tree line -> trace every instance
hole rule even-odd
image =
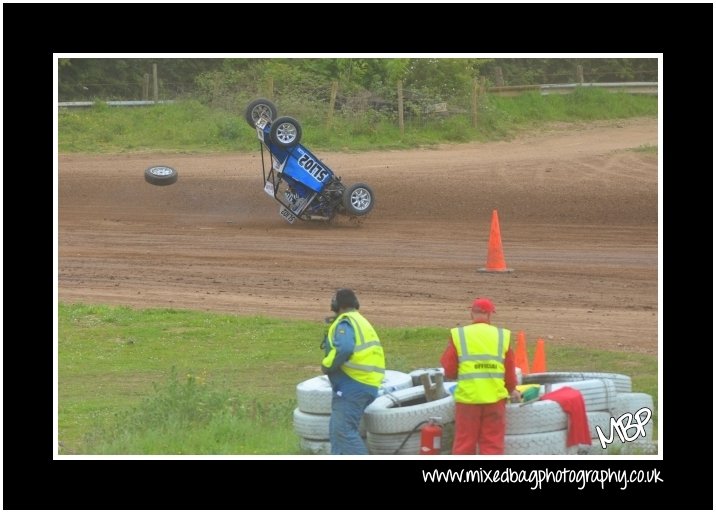
[[[577,82],[577,67],[581,66],[585,82],[657,81],[658,61],[654,58],[507,58],[495,59],[473,58],[158,58],[64,58],[59,60],[58,83],[60,101],[87,99],[109,100],[114,99],[139,99],[147,76],[152,74],[153,64],[157,65],[159,86],[163,98],[191,97],[209,102],[224,90],[254,91],[265,87],[266,81],[276,76],[278,86],[304,94],[327,90],[325,84],[338,81],[342,92],[370,91],[378,95],[386,91],[393,91],[399,79],[407,91],[416,91],[423,95],[445,98],[466,95],[475,77],[484,78],[490,86],[498,76],[504,85],[522,85]]]

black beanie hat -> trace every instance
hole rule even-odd
[[[332,299],[331,304],[331,311],[336,312],[343,308],[352,308],[359,309],[359,302],[353,290],[346,288],[342,288],[337,290]]]

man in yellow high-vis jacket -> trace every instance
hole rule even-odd
[[[376,398],[385,373],[385,359],[378,335],[370,323],[358,312],[359,303],[354,291],[345,288],[337,290],[331,301],[331,310],[337,314],[329,329],[323,344],[325,355],[321,363],[322,371],[329,376],[333,389],[331,418],[329,427],[331,454],[349,454],[363,455],[368,454],[367,447],[360,436],[359,427],[365,408]]]
[[[472,324],[452,329],[447,347],[440,360],[447,378],[457,378],[458,382],[455,392],[455,430],[452,454],[503,454],[506,422],[506,400],[518,401],[521,395],[515,388],[517,384],[514,355],[510,345],[510,331],[490,325],[491,314],[495,313],[494,303],[489,298],[476,298],[471,307]]]

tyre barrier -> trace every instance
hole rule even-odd
[[[534,433],[540,433],[567,429],[567,416],[558,403],[547,400],[521,404],[507,404],[506,411],[506,435],[518,435]]]
[[[323,455],[330,454],[330,442],[327,440],[313,440],[304,438],[300,438],[299,447],[304,451],[308,452],[312,454],[321,454]]]
[[[296,408],[293,412],[294,431],[299,437],[311,440],[326,441],[329,439],[329,429],[330,415],[321,415],[302,412],[300,409]]]
[[[608,438],[612,431],[612,422],[626,414],[634,415],[644,407],[653,412],[653,399],[649,394],[631,392],[631,378],[621,374],[593,372],[549,372],[522,376],[523,384],[541,384],[540,396],[544,394],[546,389],[557,390],[566,386],[579,390],[584,399],[592,445],[566,447],[568,418],[557,402],[548,400],[519,404],[507,404],[506,415],[505,455],[570,455],[657,454],[657,445],[653,440],[653,418],[643,426],[646,435],[623,441],[615,433],[612,442],[602,449],[596,427]],[[443,430],[441,454],[447,455],[451,453],[454,431],[455,403],[451,394],[439,400],[427,402],[419,376],[426,373],[432,375],[443,372],[443,368],[423,368],[407,373],[388,370],[379,397],[366,408],[361,425],[361,436],[365,439],[370,455],[420,455],[420,424],[432,417],[440,417]],[[312,454],[330,454],[329,430],[332,390],[327,377],[319,376],[297,384],[298,407],[294,411],[294,429],[300,440],[301,449]],[[444,386],[448,394],[455,382],[446,382]],[[628,432],[633,438],[636,427],[631,427]]]
[[[421,434],[419,430],[415,432],[383,434],[368,432],[366,440],[367,446],[370,454],[375,455],[416,455],[420,453]]]
[[[658,446],[653,440],[653,419],[651,418],[643,425],[644,436],[640,435],[636,426],[628,427],[626,435],[631,439],[621,439],[618,433],[612,433],[612,419],[617,420],[625,414],[635,415],[643,408],[647,408],[653,413],[653,399],[650,395],[643,393],[618,393],[616,397],[612,408],[607,412],[588,412],[589,427],[592,438],[592,444],[587,449],[587,454],[594,455],[603,455],[654,454],[658,453]],[[606,439],[604,448],[596,430],[598,426]]]
[[[505,444],[504,455],[562,455],[567,454],[567,429],[540,433],[534,433],[514,435],[505,435]]]
[[[557,383],[552,385],[552,391],[566,387],[570,387],[577,390],[582,394],[587,412],[596,411],[611,411],[615,404],[617,395],[614,383],[610,380],[592,379],[583,381]]]
[[[597,426],[601,429],[602,433],[608,433],[610,428],[611,416],[608,412],[597,411],[599,412],[587,412],[587,418],[589,427],[589,431],[593,440],[598,439],[598,434],[596,430]]]
[[[657,454],[658,450],[658,443],[645,441],[641,442],[634,441],[634,442],[623,443],[616,441],[603,448],[598,439],[593,439],[591,446],[587,448],[587,454],[592,455],[650,455]]]
[[[299,410],[306,413],[322,414],[326,414],[330,415],[331,411],[332,395],[332,390],[330,382],[327,376],[323,375],[309,379],[298,384],[296,388],[297,400]],[[412,377],[408,374],[393,370],[386,370],[382,385],[379,389],[379,396],[383,394],[387,391],[392,391],[404,389],[412,386]]]
[[[306,413],[297,408],[293,410],[294,431],[299,437],[316,441],[329,441],[329,428],[331,415]],[[358,429],[361,437],[365,438],[366,434],[365,420],[362,419]]]
[[[454,401],[453,396],[449,394],[445,397],[438,400],[426,402],[424,388],[420,386],[396,391],[379,397],[366,408],[364,417],[367,433],[382,434],[407,433],[413,430],[421,421],[427,421],[432,417],[440,417],[443,424],[454,421]],[[447,392],[452,385],[445,384],[445,389]]]
[[[651,443],[653,440],[653,432],[654,422],[653,415],[654,409],[653,398],[649,394],[643,393],[624,393],[617,395],[615,406],[611,413],[613,418],[618,419],[626,414],[636,415],[637,412],[643,408],[648,408],[652,415],[644,426],[645,436],[636,438],[633,442],[625,442],[625,444],[633,444],[637,447],[640,442]],[[628,429],[628,435],[633,437],[636,433],[636,426]],[[609,431],[603,430],[608,437]]]
[[[294,431],[299,437],[299,446],[303,451],[307,451],[313,454],[330,454],[329,429],[332,398],[332,387],[327,376],[322,375],[301,382],[296,386],[298,407],[293,411],[293,419]],[[394,391],[410,387],[413,379],[406,373],[387,369],[379,391],[381,395],[389,391]],[[365,423],[362,419],[360,426],[360,434],[365,440],[366,434]]]
[[[524,384],[539,384],[543,385],[567,382],[572,382],[596,379],[604,379],[611,380],[614,384],[617,393],[628,393],[632,391],[632,382],[630,377],[622,374],[594,372],[547,372],[543,373],[536,373],[525,375],[522,380]]]
[[[416,455],[420,454],[421,433],[419,429],[412,432],[384,434],[374,433],[368,432],[366,440],[370,455]],[[454,437],[454,422],[449,422],[442,425],[443,432],[441,440],[441,455],[450,455]]]

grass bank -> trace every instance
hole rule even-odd
[[[326,325],[321,322],[303,322],[167,309],[138,310],[124,307],[59,304],[58,377],[60,454],[276,454],[281,455],[302,454],[292,427],[292,412],[296,405],[295,385],[320,373],[319,364],[322,354],[319,346]],[[632,376],[634,391],[650,393],[657,404],[657,358],[644,355],[553,346],[547,347],[548,370],[617,372]],[[388,368],[408,372],[417,368],[437,366],[447,340],[448,328],[389,328],[377,326],[386,352]]]
[[[348,151],[402,149],[446,143],[495,140],[509,138],[523,130],[536,128],[547,123],[604,120],[657,115],[657,100],[656,96],[615,93],[593,88],[585,88],[566,95],[543,95],[533,92],[514,97],[499,97],[488,95],[480,102],[477,128],[473,128],[470,112],[454,113],[447,117],[425,115],[412,117],[406,121],[404,134],[400,135],[395,114],[371,111],[358,115],[335,114],[331,128],[325,126],[326,113],[315,109],[300,113],[283,110],[281,103],[277,101],[280,115],[295,115],[303,125],[303,140],[306,145],[317,150]],[[198,152],[254,151],[258,148],[255,133],[244,120],[242,105],[230,110],[212,109],[197,101],[189,100],[176,103],[144,107],[110,107],[102,103],[86,109],[60,109],[58,117],[59,152],[112,153],[149,151]]]

